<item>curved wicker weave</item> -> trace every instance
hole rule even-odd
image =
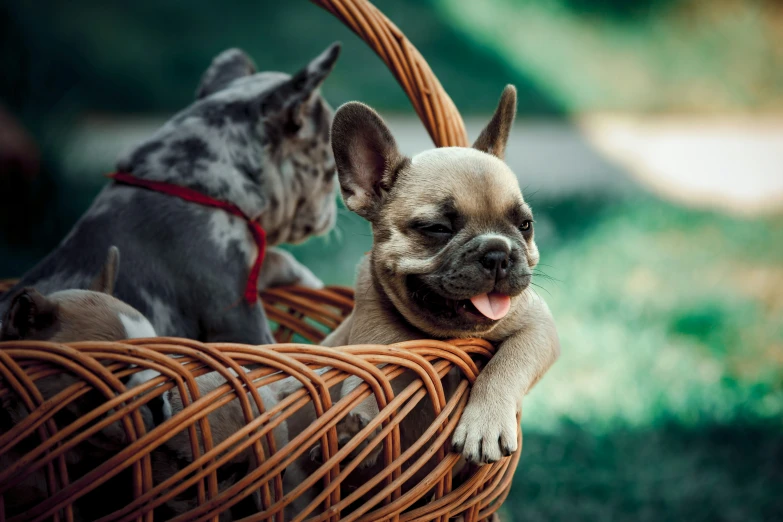
[[[46,483],[47,499],[10,520],[74,520],[77,504],[108,481],[124,476],[128,499],[111,499],[113,512],[100,520],[153,520],[153,510],[187,491],[195,492],[196,504],[177,520],[212,520],[253,493],[258,493],[263,510],[246,520],[285,520],[284,508],[306,492],[315,492],[312,501],[295,520],[447,520],[458,515],[471,522],[494,514],[507,495],[520,452],[491,465],[467,469],[454,477],[459,456],[448,452],[449,442],[479,368],[494,353],[491,344],[480,340],[439,341],[423,340],[388,346],[367,345],[330,348],[291,343],[297,339],[317,343],[346,317],[354,303],[351,289],[333,287],[318,291],[298,288],[273,289],[261,295],[268,315],[275,324],[276,345],[257,347],[234,344],[205,344],[190,340],[165,338],[119,342],[86,342],[63,345],[41,342],[0,342],[0,402],[12,397],[31,413],[9,430],[0,434],[0,486],[0,522],[6,520],[5,496],[10,487],[38,474]],[[404,88],[436,146],[467,146],[467,138],[461,116],[422,57],[395,25],[365,0],[312,0],[342,20],[377,52]],[[73,474],[66,452],[108,426],[119,426],[127,444],[93,466]],[[171,477],[154,480],[152,462],[170,437],[185,432],[195,457]],[[358,402],[374,393],[382,414],[338,451],[336,426]],[[141,407],[176,386],[186,409],[147,433]],[[433,408],[438,417],[421,439],[403,452],[400,446],[399,422],[416,406]],[[239,398],[246,426],[217,444],[207,414]],[[292,462],[321,442],[324,464],[308,475],[293,492],[284,493],[282,474]],[[272,430],[299,410],[313,405],[318,419],[282,447],[275,447]],[[346,488],[352,472],[368,452],[382,444],[383,471],[366,483]],[[302,383],[302,388],[267,410],[257,389],[290,376]],[[218,487],[218,469],[241,453],[251,451],[256,464],[227,487]],[[90,392],[103,398],[98,407],[66,424],[54,417]],[[76,381],[46,401],[39,388],[44,379],[60,374],[74,375]],[[328,390],[353,374],[366,382],[344,398],[333,403]],[[201,397],[194,378],[209,372],[219,372],[228,383]],[[129,392],[120,379],[148,367],[163,375]],[[454,396],[445,398],[441,378],[455,367],[463,376]],[[419,378],[395,397],[390,382],[407,370],[416,372]],[[434,459],[435,467],[413,487],[401,488],[415,472]],[[239,365],[259,365],[251,373],[241,373]],[[10,463],[1,459],[11,451],[20,458]],[[0,282],[0,293],[10,287],[10,282]]]
[[[327,10],[339,19],[368,44],[379,56],[390,69],[410,99],[418,115],[436,146],[468,146],[467,134],[460,114],[424,59],[418,51],[395,25],[373,5],[365,0],[310,0]]]
[[[13,520],[72,519],[72,503],[126,469],[132,470],[132,500],[104,520],[138,520],[190,486],[197,487],[199,504],[181,520],[210,520],[255,490],[260,490],[264,511],[252,520],[284,520],[282,510],[299,493],[314,486],[320,494],[309,507],[316,510],[323,501],[324,514],[309,520],[445,520],[462,512],[467,520],[478,520],[495,511],[507,494],[520,453],[479,469],[456,485],[450,476],[459,456],[446,453],[450,436],[467,401],[469,386],[479,370],[470,355],[485,359],[492,355],[492,345],[476,339],[445,342],[423,340],[388,346],[353,346],[334,349],[302,344],[283,344],[259,347],[233,344],[205,344],[183,339],[163,338],[112,343],[86,342],[67,345],[30,341],[0,343],[0,401],[13,394],[32,414],[0,437],[0,454],[6,453],[30,434],[41,441],[12,466],[0,471],[0,493],[41,469],[46,475],[50,498]],[[322,339],[325,330],[336,326],[352,308],[352,291],[344,288],[329,288],[319,291],[290,287],[267,292],[262,296],[269,316],[280,323],[275,332],[278,341],[290,340],[295,333],[314,342]],[[63,453],[117,419],[121,422],[129,445],[75,480],[68,473]],[[364,452],[347,462],[344,457],[358,446],[361,434],[338,452],[334,427],[364,397],[374,392],[385,407],[378,418],[364,430],[369,434],[378,425],[385,426]],[[153,483],[150,454],[176,433],[187,431],[194,448],[203,448],[203,454],[190,465],[162,483]],[[190,406],[147,434],[137,408],[176,385]],[[427,397],[440,416],[418,443],[403,453],[400,449],[398,424],[408,412]],[[291,494],[283,497],[281,473],[287,465],[318,442],[326,444],[325,463]],[[206,415],[238,396],[245,411],[246,427],[219,445],[214,444]],[[308,403],[314,403],[319,419],[283,447],[266,450],[258,441],[268,440],[271,429]],[[340,485],[368,451],[385,440],[384,471],[371,482],[346,496]],[[246,448],[252,448],[259,465],[230,489],[218,490],[216,469]],[[206,373],[256,363],[263,367],[241,377],[228,377],[230,383],[201,398],[193,378]],[[107,400],[99,407],[68,425],[55,425],[54,413],[95,389]],[[254,389],[292,375],[305,386],[268,411]],[[408,464],[418,448],[430,448],[426,455],[435,455],[440,463],[427,478],[404,494],[399,487],[427,458]],[[76,376],[79,381],[45,402],[36,384],[59,371]],[[119,379],[146,367],[165,375],[135,390],[135,394],[163,383],[145,395],[132,397]],[[358,375],[369,383],[335,404],[330,401],[328,389],[351,375]],[[439,378],[456,365],[464,375],[456,394],[446,401]],[[416,371],[421,377],[395,398],[389,383],[405,368]],[[340,512],[378,484],[384,489],[344,518]],[[252,400],[263,414],[254,417],[249,406]],[[324,366],[334,368],[321,376],[313,371]],[[85,427],[98,418],[102,423]]]

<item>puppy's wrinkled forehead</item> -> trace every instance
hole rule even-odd
[[[430,150],[415,156],[408,167],[400,175],[394,190],[395,196],[391,209],[399,209],[396,213],[400,215],[437,218],[450,213],[458,213],[462,218],[477,222],[491,223],[499,216],[505,216],[509,209],[525,205],[516,176],[503,161],[489,154],[471,148],[448,147]]]

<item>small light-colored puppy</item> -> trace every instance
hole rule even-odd
[[[119,266],[119,250],[112,245],[102,269],[87,290],[75,289],[61,290],[45,296],[32,287],[23,288],[14,295],[0,327],[0,341],[17,340],[45,340],[53,342],[70,342],[82,340],[114,340],[136,338],[155,337],[155,330],[147,319],[135,309],[112,296]]]
[[[147,319],[135,309],[112,296],[119,265],[119,250],[112,245],[101,272],[94,278],[89,290],[74,289],[58,291],[46,296],[29,287],[22,289],[13,296],[0,326],[0,341],[34,340],[64,343],[86,340],[112,341],[131,338],[155,337],[155,331]],[[114,422],[88,439],[66,455],[71,481],[103,459],[126,446],[128,442],[123,427]],[[25,512],[48,497],[46,474],[43,469],[26,477],[3,492],[6,514],[10,516]],[[63,428],[103,402],[103,396],[92,390],[56,414],[54,419],[59,427]],[[28,410],[15,394],[2,397],[2,411],[0,415],[0,434],[6,433],[28,416]],[[78,381],[66,372],[36,380],[36,385],[44,400],[50,399]],[[38,444],[37,438],[31,435],[0,456],[0,469],[6,469]],[[154,372],[141,371],[125,385],[130,389],[154,376]],[[155,426],[151,410],[144,406],[140,411],[147,430]]]
[[[516,88],[506,87],[494,115],[471,148],[448,147],[429,150],[409,159],[400,153],[390,131],[376,112],[359,102],[344,104],[335,115],[332,131],[332,143],[345,205],[371,223],[374,240],[372,249],[361,262],[357,274],[355,310],[323,344],[329,346],[356,344],[388,344],[423,338],[441,339],[479,337],[497,344],[497,353],[479,374],[453,437],[453,447],[469,461],[478,464],[493,462],[517,450],[517,415],[521,413],[524,396],[558,358],[560,347],[554,321],[545,302],[529,288],[539,254],[534,240],[532,211],[523,198],[516,176],[502,159],[516,111]],[[434,419],[431,406],[423,402],[401,425],[403,449],[417,439]],[[372,396],[357,407],[341,426],[343,432],[355,433],[379,412]],[[459,380],[455,370],[444,379],[445,392],[452,394]],[[397,393],[415,378],[409,371],[392,383]],[[361,382],[351,378],[343,384],[343,396]],[[380,451],[380,447],[362,464],[372,467]]]
[[[87,340],[117,341],[122,339],[156,337],[156,333],[149,321],[138,311],[112,296],[119,268],[119,249],[111,246],[105,265],[88,290],[62,290],[44,297],[33,288],[26,288],[15,295],[0,327],[0,341],[35,340],[65,343]],[[119,423],[113,423],[68,454],[67,459],[71,481],[86,472],[129,444],[124,429]],[[160,483],[193,461],[188,432],[181,431],[152,453],[153,472],[155,483]],[[48,490],[44,471],[38,471],[3,492],[6,514],[11,516],[24,512],[47,498]],[[131,486],[121,479],[109,483],[110,501],[103,502],[105,495],[91,494],[77,502],[77,520],[97,519],[117,509],[130,500]],[[208,416],[214,446],[219,445],[246,425],[239,400],[235,399]],[[154,399],[140,409],[147,432],[183,409],[183,402],[177,388],[164,393],[160,399]],[[257,462],[251,449],[240,453],[217,470],[219,488],[223,490],[242,478]],[[195,507],[198,499],[196,488],[190,488],[155,510],[156,518],[168,519]],[[72,403],[54,418],[61,429],[102,403],[102,398],[90,393],[78,402]],[[7,395],[3,397],[0,417],[0,434],[7,432],[28,415],[28,410],[14,397]],[[77,381],[70,374],[62,373],[35,382],[45,400],[53,397]],[[260,511],[260,493],[255,492],[220,517],[224,522]],[[30,437],[0,457],[0,469],[6,469],[37,444]],[[217,371],[196,377],[201,397],[227,383]],[[157,371],[143,370],[132,375],[125,384],[129,390],[159,376]],[[277,397],[270,387],[261,387],[258,391],[267,410],[277,404]],[[287,425],[283,423],[272,432],[278,449],[287,443]],[[258,410],[250,397],[254,416],[258,416]],[[196,431],[202,441],[201,427],[197,424]],[[264,450],[268,456],[269,449],[264,438]],[[205,448],[200,444],[202,455]]]

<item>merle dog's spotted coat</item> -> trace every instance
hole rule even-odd
[[[218,55],[202,78],[195,102],[165,123],[156,133],[121,158],[116,167],[137,177],[181,185],[235,205],[265,228],[269,244],[297,242],[329,230],[336,219],[334,167],[329,141],[332,112],[317,90],[331,70],[339,53],[339,44],[333,45],[294,76],[273,72],[256,73],[255,65],[243,52],[233,48]],[[18,286],[34,286],[46,294],[65,288],[85,288],[112,243],[123,251],[125,269],[116,286],[116,295],[149,317],[159,335],[188,337],[205,341],[228,341],[258,344],[273,342],[261,304],[249,305],[241,297],[257,249],[244,221],[227,213],[140,188],[110,183],[55,251],[24,276]],[[321,282],[286,253],[270,247],[261,273],[260,285],[298,283],[317,287]],[[14,289],[0,298],[0,316],[4,311]]]

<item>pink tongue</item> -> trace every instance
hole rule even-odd
[[[475,296],[470,299],[473,305],[485,316],[493,320],[498,320],[504,317],[508,312],[510,308],[510,296],[492,292],[494,293],[482,294]]]

